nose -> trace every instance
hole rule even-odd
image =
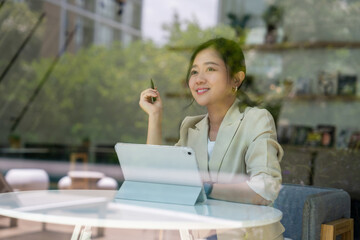
[[[203,73],[201,72],[199,72],[196,77],[196,79],[195,83],[199,85],[200,84],[204,84],[202,83],[206,82],[206,79]]]

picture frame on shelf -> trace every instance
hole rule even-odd
[[[283,125],[279,124],[277,128],[277,130],[278,140],[280,144],[287,144],[294,145],[303,146],[306,144],[307,138],[309,133],[313,131],[313,128],[309,126],[297,125]]]
[[[297,96],[301,96],[310,94],[310,87],[311,79],[304,77],[298,77],[295,83],[294,90],[294,95]]]
[[[349,140],[348,148],[351,150],[359,150],[360,148],[360,131],[356,131],[352,133]]]
[[[354,131],[355,132],[357,131],[351,128],[342,128],[344,129],[340,129],[338,134],[336,138],[336,148],[339,149],[347,149],[349,147],[350,139],[350,138]]]
[[[320,146],[325,147],[334,147],[335,139],[335,133],[336,127],[332,125],[319,125],[317,126],[317,130],[321,135],[321,139]]]
[[[336,73],[331,73],[324,71],[320,71],[318,75],[317,88],[318,86],[318,94],[328,96],[333,96],[337,94],[338,90],[338,74]]]
[[[321,134],[321,133],[316,130],[314,130],[312,131],[307,134],[307,138],[305,144],[305,146],[313,147],[317,147],[320,146],[321,142],[322,135]]]
[[[304,146],[306,143],[309,132],[310,134],[313,130],[313,128],[309,126],[296,125],[295,127],[294,125],[294,132],[292,140],[292,144],[297,145]]]
[[[351,75],[339,74],[338,77],[338,87],[337,94],[341,96],[355,96],[356,94],[357,80],[357,76],[355,75]]]

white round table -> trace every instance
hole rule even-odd
[[[215,200],[207,200],[206,204],[198,204],[194,206],[182,205],[115,199],[117,191],[99,190],[46,190],[42,191],[31,191],[4,193],[0,194],[0,211],[1,215],[20,219],[50,223],[73,225],[75,226],[72,239],[77,239],[83,227],[87,225],[86,231],[90,227],[103,227],[137,229],[157,229],[180,230],[180,234],[183,239],[191,239],[186,233],[190,230],[215,229],[228,229],[263,226],[281,221],[282,216],[282,212],[272,207],[244,204]],[[85,234],[81,234],[85,240]]]

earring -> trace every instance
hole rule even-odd
[[[239,81],[235,76],[234,83],[235,84],[237,85],[234,87],[232,87],[232,92],[235,94],[237,92],[238,88],[237,83],[238,85]]]
[[[232,88],[232,92],[235,94],[237,92],[238,88],[237,86]]]

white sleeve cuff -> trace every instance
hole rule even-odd
[[[275,179],[267,174],[263,173],[260,173],[250,178],[250,180],[246,182],[251,189],[265,199],[269,201],[274,202],[277,197],[281,187],[281,184],[279,180]]]

